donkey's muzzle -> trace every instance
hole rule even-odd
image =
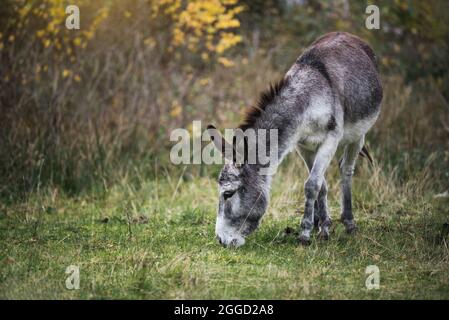
[[[220,245],[223,245],[221,246],[226,247],[226,245],[223,241],[220,236],[217,235],[216,238]]]

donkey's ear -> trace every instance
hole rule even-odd
[[[234,150],[233,146],[224,139],[219,130],[218,130],[211,124],[207,126],[207,130],[210,137],[216,148],[223,156],[229,160],[233,161],[233,156]],[[228,150],[227,152],[225,151]]]

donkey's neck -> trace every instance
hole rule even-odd
[[[287,154],[295,148],[300,136],[303,113],[307,109],[310,102],[310,97],[309,93],[313,86],[309,79],[309,74],[307,70],[298,69],[296,64],[286,75],[282,80],[263,93],[256,108],[250,109],[241,128],[242,130],[251,129],[255,131],[257,136],[264,135],[268,138],[263,142],[256,138],[255,144],[259,152],[261,142],[265,143],[266,154],[275,154],[275,158],[270,156],[270,170],[273,174],[269,174],[262,178],[266,183],[267,189],[269,189],[272,176]],[[256,165],[254,166],[264,169],[267,165],[261,162],[258,155]],[[274,130],[278,136],[270,142],[270,130]],[[275,152],[270,149],[274,146]],[[265,134],[261,129],[266,130]]]
[[[257,138],[255,142],[258,151],[262,146],[259,144],[265,143],[266,156],[274,154],[274,158],[270,156],[270,166],[275,170],[281,163],[287,154],[292,151],[295,147],[299,138],[300,112],[298,112],[298,106],[296,106],[288,100],[278,99],[280,101],[275,101],[266,107],[265,109],[248,129],[252,129],[255,131]],[[256,164],[262,167],[267,163],[262,163],[258,154]]]

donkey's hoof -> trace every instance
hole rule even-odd
[[[332,225],[332,220],[329,218],[322,223],[321,224],[319,228],[318,238],[322,240],[328,240],[330,236],[330,229]]]
[[[317,236],[318,238],[318,239],[327,241],[328,239],[329,241],[329,233],[328,229],[327,231],[324,230],[320,230],[320,231]]]
[[[311,243],[310,237],[308,237],[304,235],[299,235],[297,239],[298,243],[304,246],[309,246]]]
[[[345,224],[346,233],[349,234],[353,234],[357,232],[357,227],[354,222],[355,221],[343,221],[344,226]]]
[[[349,234],[353,234],[357,233],[357,229],[356,225],[351,225],[353,226],[347,226],[346,229],[346,233]]]

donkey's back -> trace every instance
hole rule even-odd
[[[380,110],[380,103],[382,99],[382,87],[379,77],[377,60],[371,47],[358,37],[344,32],[333,32],[323,36],[315,41],[297,60],[295,64],[288,73],[289,77],[299,77],[309,69],[316,74],[313,86],[308,90],[313,94],[318,95],[328,94],[332,95],[332,112],[337,119],[341,110],[343,119],[344,133],[342,142],[352,142],[355,138],[365,134],[376,120]]]

